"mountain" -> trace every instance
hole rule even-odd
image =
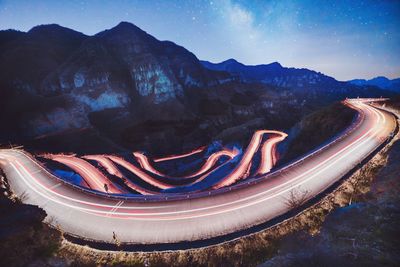
[[[90,36],[54,24],[37,26],[26,33],[7,31],[0,31],[1,49],[0,54],[1,118],[10,134],[20,133],[26,136],[34,136],[72,129],[78,129],[91,126],[90,113],[119,108],[118,117],[140,120],[151,119],[184,119],[193,116],[191,111],[186,108],[187,98],[186,92],[193,88],[202,88],[230,81],[228,73],[216,72],[203,68],[196,57],[184,48],[168,41],[160,41],[130,23],[123,22],[113,28]]]
[[[10,29],[8,30],[0,31],[0,50],[2,46],[11,41],[19,38],[23,36],[26,33],[19,31]]]
[[[199,61],[193,53],[170,41],[160,41],[131,23],[122,22],[116,26],[91,36],[54,24],[36,26],[26,33],[10,30],[0,32],[0,142],[17,142],[36,150],[52,150],[96,153],[120,151],[144,150],[156,153],[173,153],[203,145],[215,139],[245,143],[255,129],[263,128],[288,129],[304,115],[324,105],[353,96],[380,96],[385,92],[373,86],[362,87],[338,81],[323,74],[305,69],[284,68],[278,63],[248,67],[232,59],[219,64]]]
[[[369,80],[361,79],[356,79],[348,81],[349,83],[360,86],[367,86],[369,85],[376,86],[382,89],[393,91],[399,93],[400,93],[400,78],[394,79],[391,80],[387,78],[382,76],[379,76]]]

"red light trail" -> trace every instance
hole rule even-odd
[[[360,100],[346,100],[345,104],[360,111],[358,118],[347,130],[334,140],[315,151],[307,154],[299,160],[276,171],[266,174],[276,162],[277,153],[276,144],[286,137],[284,133],[257,131],[243,154],[238,153],[228,164],[236,164],[230,173],[221,178],[220,183],[231,186],[218,189],[208,188],[203,192],[176,194],[161,192],[153,196],[104,194],[74,186],[51,174],[34,158],[24,151],[16,149],[0,149],[0,164],[10,183],[10,187],[17,196],[25,195],[24,202],[42,207],[65,233],[88,239],[113,243],[112,234],[114,230],[122,243],[165,244],[186,241],[201,240],[235,232],[270,220],[291,210],[283,201],[289,197],[291,191],[301,188],[310,192],[307,198],[311,199],[328,188],[365,159],[393,134],[397,124],[392,114],[370,106]],[[120,167],[128,163],[149,176],[155,175],[145,169],[116,156],[100,155],[91,155],[80,158],[76,156],[52,155],[51,158],[68,166],[82,176],[92,189],[104,192],[101,187],[105,177],[101,177],[102,172],[85,160],[96,160],[111,174],[115,176],[126,173],[121,171]],[[258,150],[261,157],[260,164],[251,168],[257,161],[253,160]],[[251,178],[251,183],[244,182],[246,177]],[[202,177],[208,175],[203,172]]]

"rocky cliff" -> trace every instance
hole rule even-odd
[[[88,113],[118,108],[124,116],[137,118],[138,120],[147,118],[168,119],[172,117],[185,118],[193,115],[186,108],[186,91],[192,88],[203,88],[230,80],[229,74],[211,71],[202,67],[197,58],[187,50],[169,41],[160,41],[130,23],[123,22],[115,27],[92,36],[87,36],[72,30],[56,25],[43,25],[35,27],[26,33],[11,31],[0,32],[1,47],[0,58],[1,64],[0,73],[2,121],[13,128],[11,132],[17,132],[26,136],[36,136],[71,129],[91,126]]]

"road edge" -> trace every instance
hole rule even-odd
[[[338,180],[326,189],[308,201],[297,208],[266,222],[252,226],[248,228],[222,235],[210,238],[191,241],[187,241],[175,243],[142,244],[114,243],[108,243],[96,241],[65,233],[64,236],[67,241],[74,245],[87,246],[95,250],[106,252],[117,252],[122,250],[128,252],[169,252],[187,250],[193,250],[216,247],[244,238],[253,236],[270,229],[274,227],[278,227],[282,224],[288,222],[313,208],[321,202],[332,193],[339,189],[341,185],[358,171],[368,165],[372,159],[383,151],[388,149],[392,145],[392,141],[399,135],[399,116],[391,111],[383,109],[386,112],[390,113],[395,119],[396,123],[396,127],[393,135],[375,149],[357,165],[349,171]]]

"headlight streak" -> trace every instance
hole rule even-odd
[[[209,156],[199,170],[189,175],[181,177],[171,177],[155,169],[150,163],[148,158],[141,152],[134,152],[133,155],[137,160],[141,168],[137,167],[128,161],[118,156],[110,155],[88,155],[82,156],[83,159],[94,160],[100,163],[109,173],[122,179],[126,185],[143,195],[154,195],[159,193],[144,188],[134,183],[125,177],[115,164],[119,165],[131,172],[145,182],[161,190],[179,187],[172,184],[167,180],[160,180],[164,178],[180,178],[185,183],[185,179],[192,179],[182,186],[190,186],[200,182],[207,178],[210,173],[219,169],[239,154],[239,151],[235,148],[231,150],[225,148],[220,151],[215,152]],[[264,142],[270,145],[263,146],[260,166],[262,174],[266,174],[275,165],[276,153],[275,147],[277,143],[281,142],[287,135],[283,132],[272,130],[260,130],[255,132],[242,158],[235,168],[219,180],[213,187],[215,189],[230,185],[241,179],[247,178],[250,174],[250,170],[251,162],[261,143],[264,134],[278,135],[280,138],[270,138]],[[84,161],[73,155],[58,155],[47,154],[45,157],[67,165],[77,171],[88,182],[92,189],[105,192],[104,185],[100,181],[106,181],[104,175],[88,162]],[[211,170],[222,156],[227,156],[230,160]],[[204,150],[204,148],[202,148],[184,155],[192,154]],[[114,185],[112,192],[110,189],[109,193],[114,193],[116,190]],[[163,159],[164,160],[171,160],[171,156]],[[159,176],[154,178],[151,174]],[[269,166],[268,171],[264,166]],[[113,185],[111,182],[106,184]],[[184,157],[181,155],[175,157]]]
[[[226,156],[230,159],[234,158],[238,153],[238,151],[236,150],[223,149],[223,150],[215,152],[207,158],[206,162],[202,165],[200,169],[192,174],[180,177],[176,177],[178,178],[182,178],[183,179],[188,178],[192,178],[198,176],[207,172],[214,166],[221,157]],[[151,164],[147,156],[142,152],[134,152],[133,154],[138,161],[142,168],[150,172],[160,176],[163,177],[172,177],[170,176],[165,174],[155,169]]]
[[[354,150],[363,145],[369,139],[374,137],[379,129],[374,129],[378,127],[372,127],[372,128],[354,141],[349,145],[343,148],[339,151],[313,168],[292,180],[278,186],[276,187],[281,187],[298,179],[305,175],[310,171],[318,167],[327,161],[339,154],[343,151],[348,150],[345,154],[343,154],[335,160],[316,173],[302,181],[286,189],[282,190],[275,194],[240,206],[227,209],[220,211],[210,212],[206,214],[198,214],[190,216],[161,218],[162,217],[150,218],[140,218],[140,216],[152,216],[176,214],[202,211],[208,209],[213,209],[233,204],[242,202],[245,200],[254,198],[265,194],[273,189],[260,193],[257,195],[245,198],[229,203],[197,209],[172,212],[153,212],[150,214],[133,214],[137,217],[132,217],[132,214],[127,212],[114,212],[112,216],[116,216],[120,219],[150,220],[171,220],[195,218],[213,215],[223,213],[253,205],[272,198],[291,190],[297,187],[318,175],[321,172],[335,164],[339,160],[349,154]],[[71,205],[52,199],[54,201],[60,204],[81,210],[93,213],[93,215],[102,216],[107,216],[111,211],[102,211],[78,207],[73,205]],[[376,111],[372,110],[374,115],[378,118],[377,123],[378,125],[381,117]],[[34,179],[34,177],[18,162],[17,162],[29,176]],[[27,182],[21,173],[17,170],[22,179]],[[375,130],[375,134],[368,136],[372,130]],[[126,209],[127,207],[122,206],[117,209]],[[111,208],[115,208],[115,204]]]
[[[200,214],[196,216],[192,216],[181,218],[180,219],[188,218],[192,218],[204,216],[225,212],[232,210],[239,209],[249,205],[253,205],[271,198],[288,191],[304,183],[313,178],[325,170],[333,165],[339,160],[348,155],[353,151],[364,144],[366,142],[375,137],[379,131],[379,127],[377,127],[380,122],[385,123],[385,118],[381,112],[374,109],[367,106],[366,110],[373,113],[377,119],[375,126],[371,127],[367,132],[357,137],[357,139],[352,142],[339,150],[338,152],[332,155],[324,161],[320,162],[315,166],[304,173],[291,180],[276,187],[274,187],[274,190],[279,187],[281,187],[293,182],[303,177],[312,171],[324,164],[338,155],[341,154],[338,158],[331,162],[331,163],[309,177],[294,185],[284,190],[277,193],[266,198],[254,201],[241,206],[223,210],[215,213]],[[134,216],[153,216],[171,214],[177,214],[191,212],[195,212],[203,210],[213,209],[230,205],[253,199],[262,195],[263,195],[272,190],[273,189],[252,196],[228,203],[197,209],[174,212],[151,213],[151,215],[147,214],[134,214]],[[120,216],[132,216],[132,214],[128,213],[119,212],[115,212],[115,215]],[[124,209],[129,209],[129,207],[120,206],[117,210]],[[127,219],[139,219],[136,217],[124,217]],[[92,212],[100,212],[95,210],[89,210]],[[154,220],[159,220],[163,218],[154,218]],[[19,172],[19,175],[23,178]],[[342,155],[341,153],[345,151]]]
[[[116,186],[106,177],[92,165],[84,160],[74,156],[56,155],[47,155],[48,158],[66,165],[77,172],[77,173],[81,175],[83,179],[87,182],[92,189],[103,192],[110,193],[121,194],[126,193],[124,190],[120,189]],[[107,184],[109,190],[105,190],[105,184]]]
[[[156,158],[152,161],[156,162],[160,162],[165,161],[178,159],[191,156],[201,152],[204,151],[205,147],[206,146],[204,146],[190,152],[178,155],[174,155],[158,158]]]
[[[11,190],[17,195],[26,194],[24,202],[42,207],[54,221],[47,221],[55,226],[59,226],[67,234],[96,242],[113,243],[112,234],[115,231],[121,244],[145,244],[154,245],[196,241],[233,233],[264,223],[289,211],[285,201],[290,195],[290,190],[301,188],[310,192],[309,198],[313,198],[331,186],[351,170],[359,166],[372,156],[372,152],[386,144],[397,126],[393,116],[386,112],[367,107],[362,99],[344,101],[342,102],[359,111],[357,118],[345,131],[332,141],[309,153],[297,161],[280,168],[274,168],[265,174],[256,174],[261,165],[262,151],[267,141],[278,136],[273,134],[263,137],[256,154],[250,162],[243,176],[232,185],[214,190],[206,187],[224,177],[236,167],[243,157],[243,152],[231,160],[221,161],[208,172],[213,173],[206,181],[181,191],[177,188],[167,189],[150,196],[135,194],[108,194],[78,186],[53,175],[47,168],[27,152],[15,148],[10,150],[0,150],[0,163],[9,181]],[[125,176],[142,185],[144,182],[140,181],[120,165],[107,158]],[[164,182],[162,178],[140,167],[130,155],[124,159],[159,181]],[[196,171],[201,167],[198,163],[202,154],[182,160],[182,164],[196,158],[196,162],[184,167],[196,166]],[[87,160],[104,175],[108,177],[106,168],[100,167],[101,163]],[[271,149],[268,157],[276,164],[276,146],[268,145]],[[166,183],[183,184],[179,180],[166,178]],[[114,174],[108,178],[120,184]],[[157,167],[153,160],[149,157],[149,163]],[[191,183],[194,178],[186,180]]]
[[[143,195],[153,195],[158,193],[144,188],[134,183],[123,175],[115,165],[110,159],[103,155],[88,155],[81,157],[90,160],[94,160],[100,163],[109,173],[118,177],[123,180],[123,181],[127,186]]]

